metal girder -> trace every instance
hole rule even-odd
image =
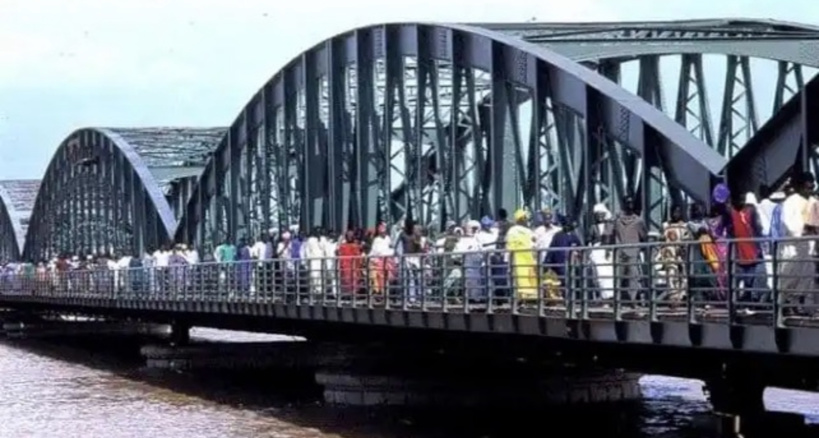
[[[4,261],[14,261],[19,259],[23,247],[31,213],[40,183],[40,180],[9,180],[0,182],[0,264]]]
[[[635,93],[666,112],[698,138],[730,159],[755,134],[759,123],[751,77],[750,58],[760,58],[778,61],[778,73],[774,91],[773,112],[777,111],[787,98],[803,87],[802,70],[804,66],[819,67],[819,27],[767,20],[715,19],[664,22],[576,23],[492,23],[475,25],[510,35],[551,49],[583,64],[615,82],[620,83],[620,69],[623,64],[633,60],[639,63],[639,81]],[[654,160],[654,167],[644,172],[642,160],[615,142],[610,153],[598,153],[593,164],[596,188],[610,208],[618,208],[618,201],[626,193],[638,196],[648,210],[646,217],[654,228],[659,226],[671,205],[684,203],[684,195],[668,185],[662,176],[660,156]],[[726,74],[722,97],[723,105],[717,121],[711,119],[705,76],[703,70],[703,54],[726,54]],[[679,82],[675,104],[668,106],[662,100],[660,62],[661,56],[679,56],[680,62]],[[640,180],[643,174],[649,177],[647,181]]]
[[[654,107],[591,70],[542,47],[492,31],[468,25],[390,24],[362,28],[327,40],[294,59],[259,91],[238,117],[203,174],[177,230],[177,239],[209,248],[219,239],[235,240],[271,227],[297,224],[304,228],[323,226],[338,230],[351,226],[371,227],[379,220],[395,222],[408,217],[437,228],[446,220],[493,214],[499,208],[558,206],[566,213],[582,221],[601,196],[594,182],[593,156],[611,152],[613,143],[642,159],[646,168],[659,167],[668,184],[699,200],[708,201],[712,179],[723,168],[726,160]],[[545,170],[556,169],[545,181]]]
[[[733,157],[751,137],[755,134],[758,129],[757,113],[753,94],[750,61],[748,57],[729,56],[727,60],[727,67],[724,97],[721,112],[719,135],[716,146],[719,153],[729,158]]]
[[[783,182],[792,169],[811,169],[815,172],[819,171],[817,155],[817,141],[819,141],[819,127],[809,122],[819,117],[819,76],[809,82],[800,92],[787,101],[775,115],[748,141],[747,145],[730,160],[726,167],[726,174],[732,190],[743,193],[749,191],[759,192],[762,187],[774,188]]]
[[[550,75],[531,83],[497,74],[493,63],[470,64],[479,55],[454,56],[455,51],[473,50],[449,42],[450,52],[441,56],[441,42],[421,41],[423,34],[408,44],[403,29],[393,38],[366,29],[324,43],[301,56],[262,89],[227,133],[221,127],[185,140],[186,129],[163,128],[129,129],[117,133],[142,154],[177,220],[190,221],[183,240],[201,242],[255,235],[264,229],[297,223],[304,227],[321,225],[339,229],[351,224],[372,225],[378,220],[394,221],[409,217],[439,229],[447,219],[460,220],[496,210],[501,205],[551,206],[582,219],[590,199],[606,202],[615,210],[622,195],[631,194],[641,199],[647,221],[657,227],[668,207],[695,191],[700,199],[710,178],[689,176],[680,170],[711,159],[662,142],[647,150],[613,127],[619,123],[609,106],[597,114],[580,112],[574,100],[567,104],[552,95]],[[718,19],[662,22],[588,23],[489,23],[464,26],[491,30],[493,36],[532,48],[532,44],[562,54],[618,83],[621,64],[634,59],[640,64],[637,94],[725,156],[733,156],[758,127],[748,58],[765,58],[779,61],[773,106],[774,111],[803,86],[802,66],[819,67],[819,27],[768,20]],[[719,121],[711,121],[701,54],[726,54],[728,72]],[[674,104],[663,103],[658,62],[663,55],[681,55],[678,95]],[[209,164],[200,185],[198,177],[215,145],[232,152]],[[589,104],[598,98],[594,90],[583,89]],[[383,40],[360,43],[356,33]],[[430,30],[435,25],[406,25]],[[659,131],[652,127],[643,139]],[[373,46],[359,51],[360,44]]]
[[[684,126],[698,138],[710,145],[715,145],[713,130],[711,123],[710,111],[706,87],[701,54],[687,54],[682,56],[681,63],[677,97],[674,117],[676,122]]]
[[[178,168],[183,178],[192,179],[190,168],[203,166],[209,159],[208,154],[223,136],[224,128],[195,129],[177,128],[88,128],[75,131],[62,142],[51,161],[38,191],[24,248],[24,257],[31,260],[50,258],[60,253],[83,255],[97,254],[136,255],[167,242],[175,230],[177,221],[167,199],[164,185],[174,183],[170,167]],[[162,170],[159,182],[152,172],[153,168]]]
[[[742,57],[763,58],[819,68],[819,27],[772,20],[744,19],[707,19],[703,20],[640,22],[555,23],[534,22],[530,23],[480,23],[472,25],[493,30],[540,45],[544,45],[576,61],[595,61],[618,58],[623,60],[649,55],[692,54],[721,54]]]
[[[112,132],[119,136],[130,145],[141,158],[166,197],[177,219],[183,210],[191,191],[213,152],[225,135],[227,128],[144,127],[146,128],[107,128]]]
[[[601,72],[619,68],[619,64],[637,59],[641,64],[641,85],[644,70],[642,63],[646,60],[668,55],[681,55],[680,79],[677,102],[671,115],[690,129],[696,136],[728,157],[732,157],[757,130],[758,118],[751,82],[750,58],[778,60],[779,70],[774,93],[773,110],[777,111],[788,97],[798,91],[803,86],[802,67],[819,67],[819,27],[771,20],[739,19],[710,19],[706,20],[639,22],[586,23],[488,23],[475,25],[507,34],[551,49]],[[726,54],[727,68],[720,119],[712,124],[717,124],[717,135],[713,134],[702,64],[702,54]],[[619,77],[608,75],[609,79],[619,82]]]

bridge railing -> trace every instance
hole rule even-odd
[[[377,257],[360,256],[194,264],[112,270],[98,269],[0,277],[0,294],[45,299],[88,299],[231,302],[381,308],[431,312],[500,313],[580,319],[613,319],[682,320],[694,323],[710,321],[737,324],[772,324],[780,327],[813,319],[819,307],[819,258],[816,254],[815,237],[784,240],[754,240],[659,242],[632,245],[580,246],[542,250],[456,252]]]

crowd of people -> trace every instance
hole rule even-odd
[[[494,218],[447,223],[443,232],[432,237],[421,225],[409,222],[391,229],[383,223],[370,230],[352,229],[340,235],[317,228],[304,233],[297,227],[266,232],[252,243],[245,239],[234,242],[225,241],[203,255],[182,243],[138,256],[64,255],[40,264],[7,262],[0,266],[0,293],[125,295],[206,298],[223,294],[231,298],[261,298],[326,299],[362,296],[379,300],[398,299],[410,305],[433,299],[450,299],[477,303],[500,299],[513,303],[561,304],[573,299],[632,305],[658,299],[672,306],[689,298],[700,302],[725,303],[733,292],[735,300],[759,305],[772,302],[775,288],[793,305],[789,312],[811,312],[817,275],[816,250],[810,236],[819,236],[819,200],[813,195],[814,177],[810,174],[799,174],[785,187],[759,202],[755,193],[732,194],[724,184],[716,185],[709,211],[699,205],[673,207],[659,234],[650,233],[632,198],[621,200],[621,210],[614,215],[603,203],[593,206],[593,223],[581,234],[573,218],[553,214],[548,208],[534,213],[520,209],[510,217],[502,208]]]

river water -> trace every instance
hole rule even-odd
[[[186,437],[209,438],[255,437],[264,438],[363,437],[438,437],[550,436],[556,438],[576,437],[581,424],[596,423],[608,433],[597,436],[711,438],[715,436],[700,382],[652,375],[643,379],[644,402],[627,408],[610,408],[607,412],[577,411],[559,426],[545,413],[481,419],[443,411],[433,419],[395,412],[359,412],[323,407],[309,396],[277,393],[275,385],[258,383],[253,376],[194,375],[171,372],[146,371],[140,367],[138,355],[119,344],[88,343],[77,346],[55,341],[22,340],[0,342],[0,438],[60,438],[179,438]],[[809,421],[819,421],[819,394],[771,389],[766,394],[767,409],[807,414]],[[249,335],[198,329],[197,336],[236,340],[259,340]]]

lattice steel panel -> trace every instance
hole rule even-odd
[[[28,227],[31,213],[33,209],[37,192],[40,185],[40,180],[9,180],[0,182],[0,234],[0,260],[15,260],[19,258],[20,252],[24,245],[25,237]]]
[[[670,206],[693,198],[706,201],[712,179],[719,176],[727,159],[737,155],[767,118],[758,108],[760,90],[752,75],[756,58],[770,60],[776,68],[770,107],[775,115],[787,100],[805,86],[805,69],[819,66],[819,27],[768,20],[711,19],[682,21],[607,23],[541,23],[453,25],[394,24],[363,28],[324,42],[297,57],[257,93],[230,129],[191,130],[174,128],[108,129],[106,134],[128,145],[150,175],[152,197],[164,196],[174,219],[160,219],[166,228],[181,220],[178,239],[209,245],[217,240],[251,236],[271,227],[322,225],[336,229],[411,218],[437,228],[447,219],[459,220],[505,208],[551,206],[582,221],[593,202],[606,202],[614,211],[623,195],[637,196],[647,220],[657,227]],[[703,56],[722,55],[724,90],[707,87]],[[675,96],[664,95],[662,64],[669,57],[679,62]],[[637,65],[638,77],[633,90],[624,82],[626,66]],[[709,107],[709,96],[723,103],[718,109]],[[217,162],[207,159],[218,143]]]
[[[397,24],[367,27],[323,42],[284,67],[249,103],[234,124],[205,172],[180,224],[176,238],[209,247],[219,240],[251,236],[272,226],[285,227],[295,223],[304,229],[320,226],[337,230],[351,226],[371,227],[381,220],[392,223],[408,217],[437,229],[447,220],[494,214],[498,208],[539,208],[550,205],[582,221],[589,215],[589,206],[610,196],[602,191],[601,174],[613,181],[621,195],[631,186],[647,206],[663,194],[654,192],[649,177],[657,172],[677,200],[682,192],[706,202],[713,177],[727,161],[662,112],[593,71],[541,47],[488,30],[467,26]],[[639,158],[642,167],[625,173],[621,164],[625,155]]]

